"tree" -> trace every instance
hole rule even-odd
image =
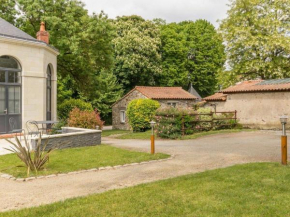
[[[40,22],[43,21],[46,23],[46,28],[50,35],[50,44],[57,48],[60,52],[58,59],[58,72],[60,76],[64,78],[69,75],[75,82],[76,87],[85,94],[89,94],[95,90],[96,86],[94,77],[96,73],[104,69],[109,70],[113,67],[113,56],[112,41],[114,34],[113,26],[109,21],[106,15],[102,12],[99,14],[88,15],[88,11],[84,8],[84,4],[77,0],[59,0],[55,1],[47,0],[18,0],[17,4],[20,16],[17,20],[17,24],[20,28],[34,37],[39,30]],[[8,14],[5,19],[9,18]]]
[[[127,92],[137,85],[155,85],[161,73],[161,59],[160,48],[161,44],[160,37],[160,31],[157,24],[151,21],[142,18],[138,16],[125,16],[121,17],[118,17],[114,22],[117,34],[116,38],[113,41],[115,52],[115,65],[114,72],[117,77],[119,83],[122,84],[123,88]]]
[[[228,17],[222,21],[219,29],[225,41],[228,64],[229,70],[224,72],[220,77],[227,78],[226,82],[229,84],[241,79],[254,79],[260,76],[262,79],[281,78],[290,76],[290,38],[289,34],[290,30],[290,1],[286,0],[231,0],[230,8],[228,12]]]
[[[17,10],[16,9],[16,1],[14,0],[1,0],[0,5],[0,17],[4,19],[10,23],[15,25],[16,17],[18,14]]]
[[[195,21],[185,21],[178,24],[174,23],[163,26],[161,31],[162,47],[162,55],[163,77],[162,85],[177,86],[188,87],[189,82],[193,82],[193,85],[202,96],[206,96],[212,94],[216,88],[217,82],[216,77],[219,70],[221,70],[224,64],[225,60],[224,46],[222,44],[222,40],[212,24],[205,20],[199,20]]]

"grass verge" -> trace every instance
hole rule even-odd
[[[41,171],[39,171],[37,175],[45,175],[63,173],[100,167],[126,164],[130,163],[146,161],[166,158],[170,156],[166,154],[162,154],[158,153],[154,155],[148,153],[132,151],[127,150],[106,145],[98,145],[98,146],[64,149],[55,151],[51,154],[50,159],[45,169]],[[5,173],[11,174],[15,177],[26,177],[26,169],[23,164],[18,158],[15,154],[9,154],[0,156],[0,172]],[[31,172],[30,176],[35,176],[35,173]]]
[[[162,217],[179,216],[269,216],[288,216],[290,212],[290,187],[289,183],[290,173],[290,167],[281,165],[277,163],[255,163],[251,164],[238,165],[222,169],[213,170],[191,175],[189,175],[128,188],[115,190],[103,193],[80,198],[70,199],[64,201],[38,207],[3,213],[0,213],[0,216],[38,216],[57,217],[64,216],[68,217],[73,216],[145,216],[158,216]]]
[[[146,131],[144,132],[140,132],[120,131],[120,132],[116,130],[113,132],[110,133],[112,134],[104,134],[101,136],[107,136],[105,135],[111,136],[115,134],[114,138],[121,139],[139,139],[143,140],[147,139],[148,140],[150,139],[151,131],[151,130]],[[252,129],[226,129],[224,130],[215,130],[209,131],[197,132],[191,135],[187,135],[180,138],[182,140],[194,139],[205,136],[219,134],[233,133],[240,132],[255,131]],[[157,139],[160,139],[158,136]]]

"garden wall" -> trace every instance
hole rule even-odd
[[[79,128],[67,127],[63,127],[62,129],[63,133],[62,134],[50,135],[43,135],[42,138],[42,144],[45,144],[46,141],[49,140],[46,150],[57,145],[62,145],[57,148],[61,149],[79,147],[89,146],[93,146],[101,144],[101,130],[95,130]],[[38,137],[36,137],[31,139],[31,143],[33,150],[35,150],[38,139]]]

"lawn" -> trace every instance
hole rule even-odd
[[[139,139],[143,140],[147,139],[148,140],[150,139],[151,131],[152,130],[150,130],[143,132],[133,132],[121,130],[111,130],[111,132],[109,132],[103,131],[103,132],[102,136],[110,136],[114,135],[114,138],[121,139]],[[247,131],[254,131],[251,129],[226,129],[224,130],[217,130],[207,131],[197,132],[191,135],[186,135],[180,138],[182,140],[194,139],[205,136],[209,135],[222,134],[229,133],[233,133]],[[156,139],[161,139],[157,137]]]
[[[107,192],[79,198],[65,200],[64,202],[59,202],[48,205],[0,214],[0,216],[45,216],[49,217],[74,216],[162,216],[166,217],[175,216],[284,216],[289,216],[290,210],[290,187],[289,183],[290,177],[290,167],[286,166],[282,166],[277,163],[254,163],[252,164],[246,164],[189,175],[123,189],[114,190]]]
[[[148,153],[132,151],[127,150],[106,145],[99,145],[97,146],[65,149],[57,150],[51,154],[50,160],[47,165],[46,169],[38,172],[38,175],[47,175],[52,174],[63,173],[80,170],[109,166],[119,165],[137,162],[147,161],[152,160],[166,158],[170,155],[162,154],[158,153],[154,155]],[[9,154],[0,156],[0,172],[7,173],[12,175],[16,177],[26,177],[26,170],[21,162],[15,154]],[[30,176],[34,176],[35,174],[31,172]],[[20,165],[23,167],[16,167]]]

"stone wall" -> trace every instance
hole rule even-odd
[[[62,128],[63,132],[62,134],[50,135],[43,135],[42,138],[42,145],[43,143],[44,145],[47,140],[49,141],[47,146],[46,149],[47,150],[52,147],[58,146],[59,149],[71,148],[89,146],[93,146],[101,144],[101,130],[93,130],[80,128],[64,127]],[[32,149],[35,150],[37,144],[38,138],[32,138],[31,141]]]
[[[281,127],[279,117],[284,114],[290,116],[290,92],[263,92],[258,93],[242,93],[228,94],[226,101],[222,102],[209,102],[204,106],[215,108],[209,104],[216,104],[216,111],[232,111],[237,110],[237,117],[240,123],[247,127],[253,128],[266,129],[280,129]]]
[[[143,94],[136,90],[135,90],[129,94],[122,99],[118,102],[112,107],[112,123],[113,129],[130,130],[130,126],[128,122],[128,118],[126,117],[125,123],[121,123],[120,114],[121,111],[126,111],[128,104],[134,99],[146,99],[147,97],[143,95]],[[168,106],[167,102],[173,102],[177,103],[177,107],[179,108],[183,108],[192,107],[195,102],[195,100],[156,100],[161,104],[161,108],[169,107]]]
[[[129,94],[122,99],[118,102],[112,107],[112,125],[113,129],[130,130],[130,127],[128,122],[128,118],[126,116],[125,123],[122,123],[120,117],[120,111],[124,110],[125,112],[126,110],[128,105],[130,101],[131,101],[134,99],[144,99],[148,98],[143,95],[143,94],[136,90],[135,90]]]

